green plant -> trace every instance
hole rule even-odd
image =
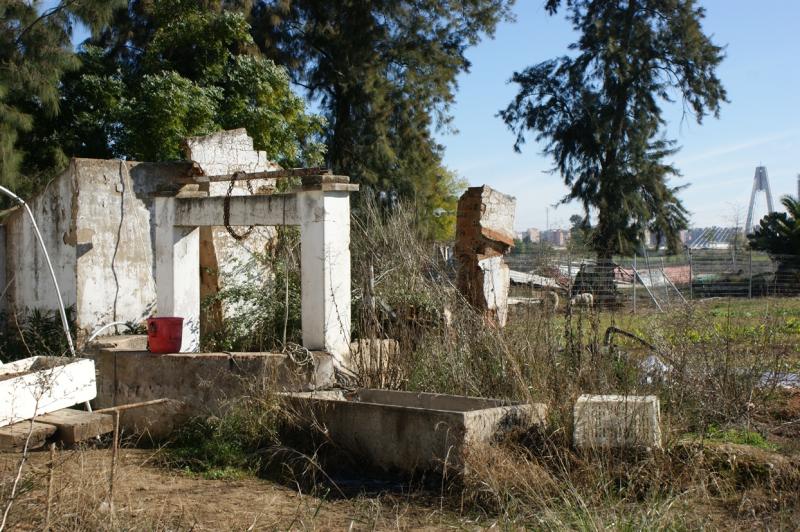
[[[203,299],[202,306],[205,315],[219,314],[222,320],[216,321],[207,320],[202,329],[202,348],[206,351],[281,351],[287,343],[301,343],[300,312],[300,274],[298,257],[299,239],[297,228],[276,228],[277,233],[273,240],[274,247],[270,251],[251,255],[247,260],[227,263],[229,275],[224,275],[221,290]],[[240,283],[232,283],[230,279],[245,279]]]
[[[219,416],[195,417],[180,428],[167,448],[162,461],[171,467],[199,474],[205,478],[234,478],[240,475],[250,475],[258,473],[265,464],[266,451],[278,443],[278,430],[281,417],[277,399],[267,392],[235,399]]]
[[[34,356],[62,356],[69,354],[69,350],[59,312],[39,309],[33,309],[24,313],[20,312],[0,315],[0,362],[6,362]],[[66,309],[67,317],[73,339],[76,337],[75,318],[75,310],[73,306]]]

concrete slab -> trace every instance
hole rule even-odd
[[[71,445],[113,432],[114,428],[114,420],[112,415],[71,409],[64,409],[35,418],[37,422],[49,424],[57,428],[55,436],[58,440],[67,445]]]
[[[461,466],[465,449],[472,443],[488,443],[509,429],[528,427],[545,422],[547,407],[542,404],[511,404],[500,400],[454,396],[450,395],[366,389],[361,389],[352,394],[336,392],[289,394],[286,401],[295,411],[302,424],[316,424],[324,428],[329,439],[335,444],[356,456],[358,460],[382,470],[409,473],[428,470],[440,471]]]
[[[581,449],[603,449],[627,447],[634,448],[656,449],[661,447],[660,406],[658,397],[652,395],[644,396],[602,395],[580,395],[574,407],[574,435],[573,439],[575,447]]]
[[[95,398],[96,394],[95,364],[92,360],[61,357],[31,357],[0,366],[0,427],[11,424],[88,401]]]
[[[28,443],[28,450],[38,449],[44,446],[48,437],[52,436],[56,431],[56,427],[52,425],[33,421],[33,428],[30,421],[23,421],[11,425],[0,428],[0,451],[4,451],[19,452],[24,450],[26,440]],[[30,439],[27,438],[30,432]]]

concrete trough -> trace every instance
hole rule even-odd
[[[94,399],[97,393],[95,371],[95,366],[93,360],[74,358],[37,356],[0,365],[0,427],[59,410]]]
[[[347,394],[341,391],[329,391],[286,394],[286,401],[295,411],[301,426],[309,427],[313,424],[322,429],[333,443],[356,458],[362,463],[387,472],[441,471],[463,465],[464,453],[471,444],[489,443],[508,431],[545,423],[547,408],[545,404],[516,404],[501,400],[438,394],[368,389],[360,389]]]
[[[182,403],[181,418],[222,414],[229,403],[251,392],[260,385],[272,387],[276,391],[304,391],[331,386],[334,381],[333,361],[329,354],[313,351],[308,365],[299,366],[282,353],[194,353],[154,354],[145,350],[146,336],[127,336],[123,337],[109,337],[93,343],[87,350],[87,356],[94,360],[98,370],[97,385],[97,396],[92,403],[95,410],[160,399],[171,399]],[[136,427],[122,425],[129,431]]]

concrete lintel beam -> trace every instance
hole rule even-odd
[[[301,222],[298,214],[296,194],[268,195],[196,198],[176,198],[175,225],[187,227],[216,226],[224,225],[225,202],[230,202],[228,223],[233,226],[245,226],[258,225],[265,226],[288,225],[299,225]]]

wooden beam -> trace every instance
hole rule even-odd
[[[43,447],[48,437],[52,436],[57,430],[56,426],[49,424],[34,421],[32,431],[30,421],[22,421],[11,425],[0,428],[0,451],[14,451],[19,452],[23,451],[26,441],[28,442],[28,449],[37,449]],[[28,441],[28,435],[30,432],[30,440]]]
[[[65,444],[70,445],[112,432],[114,428],[113,415],[70,409],[64,409],[35,418],[40,422],[55,426],[57,430],[55,437]]]

